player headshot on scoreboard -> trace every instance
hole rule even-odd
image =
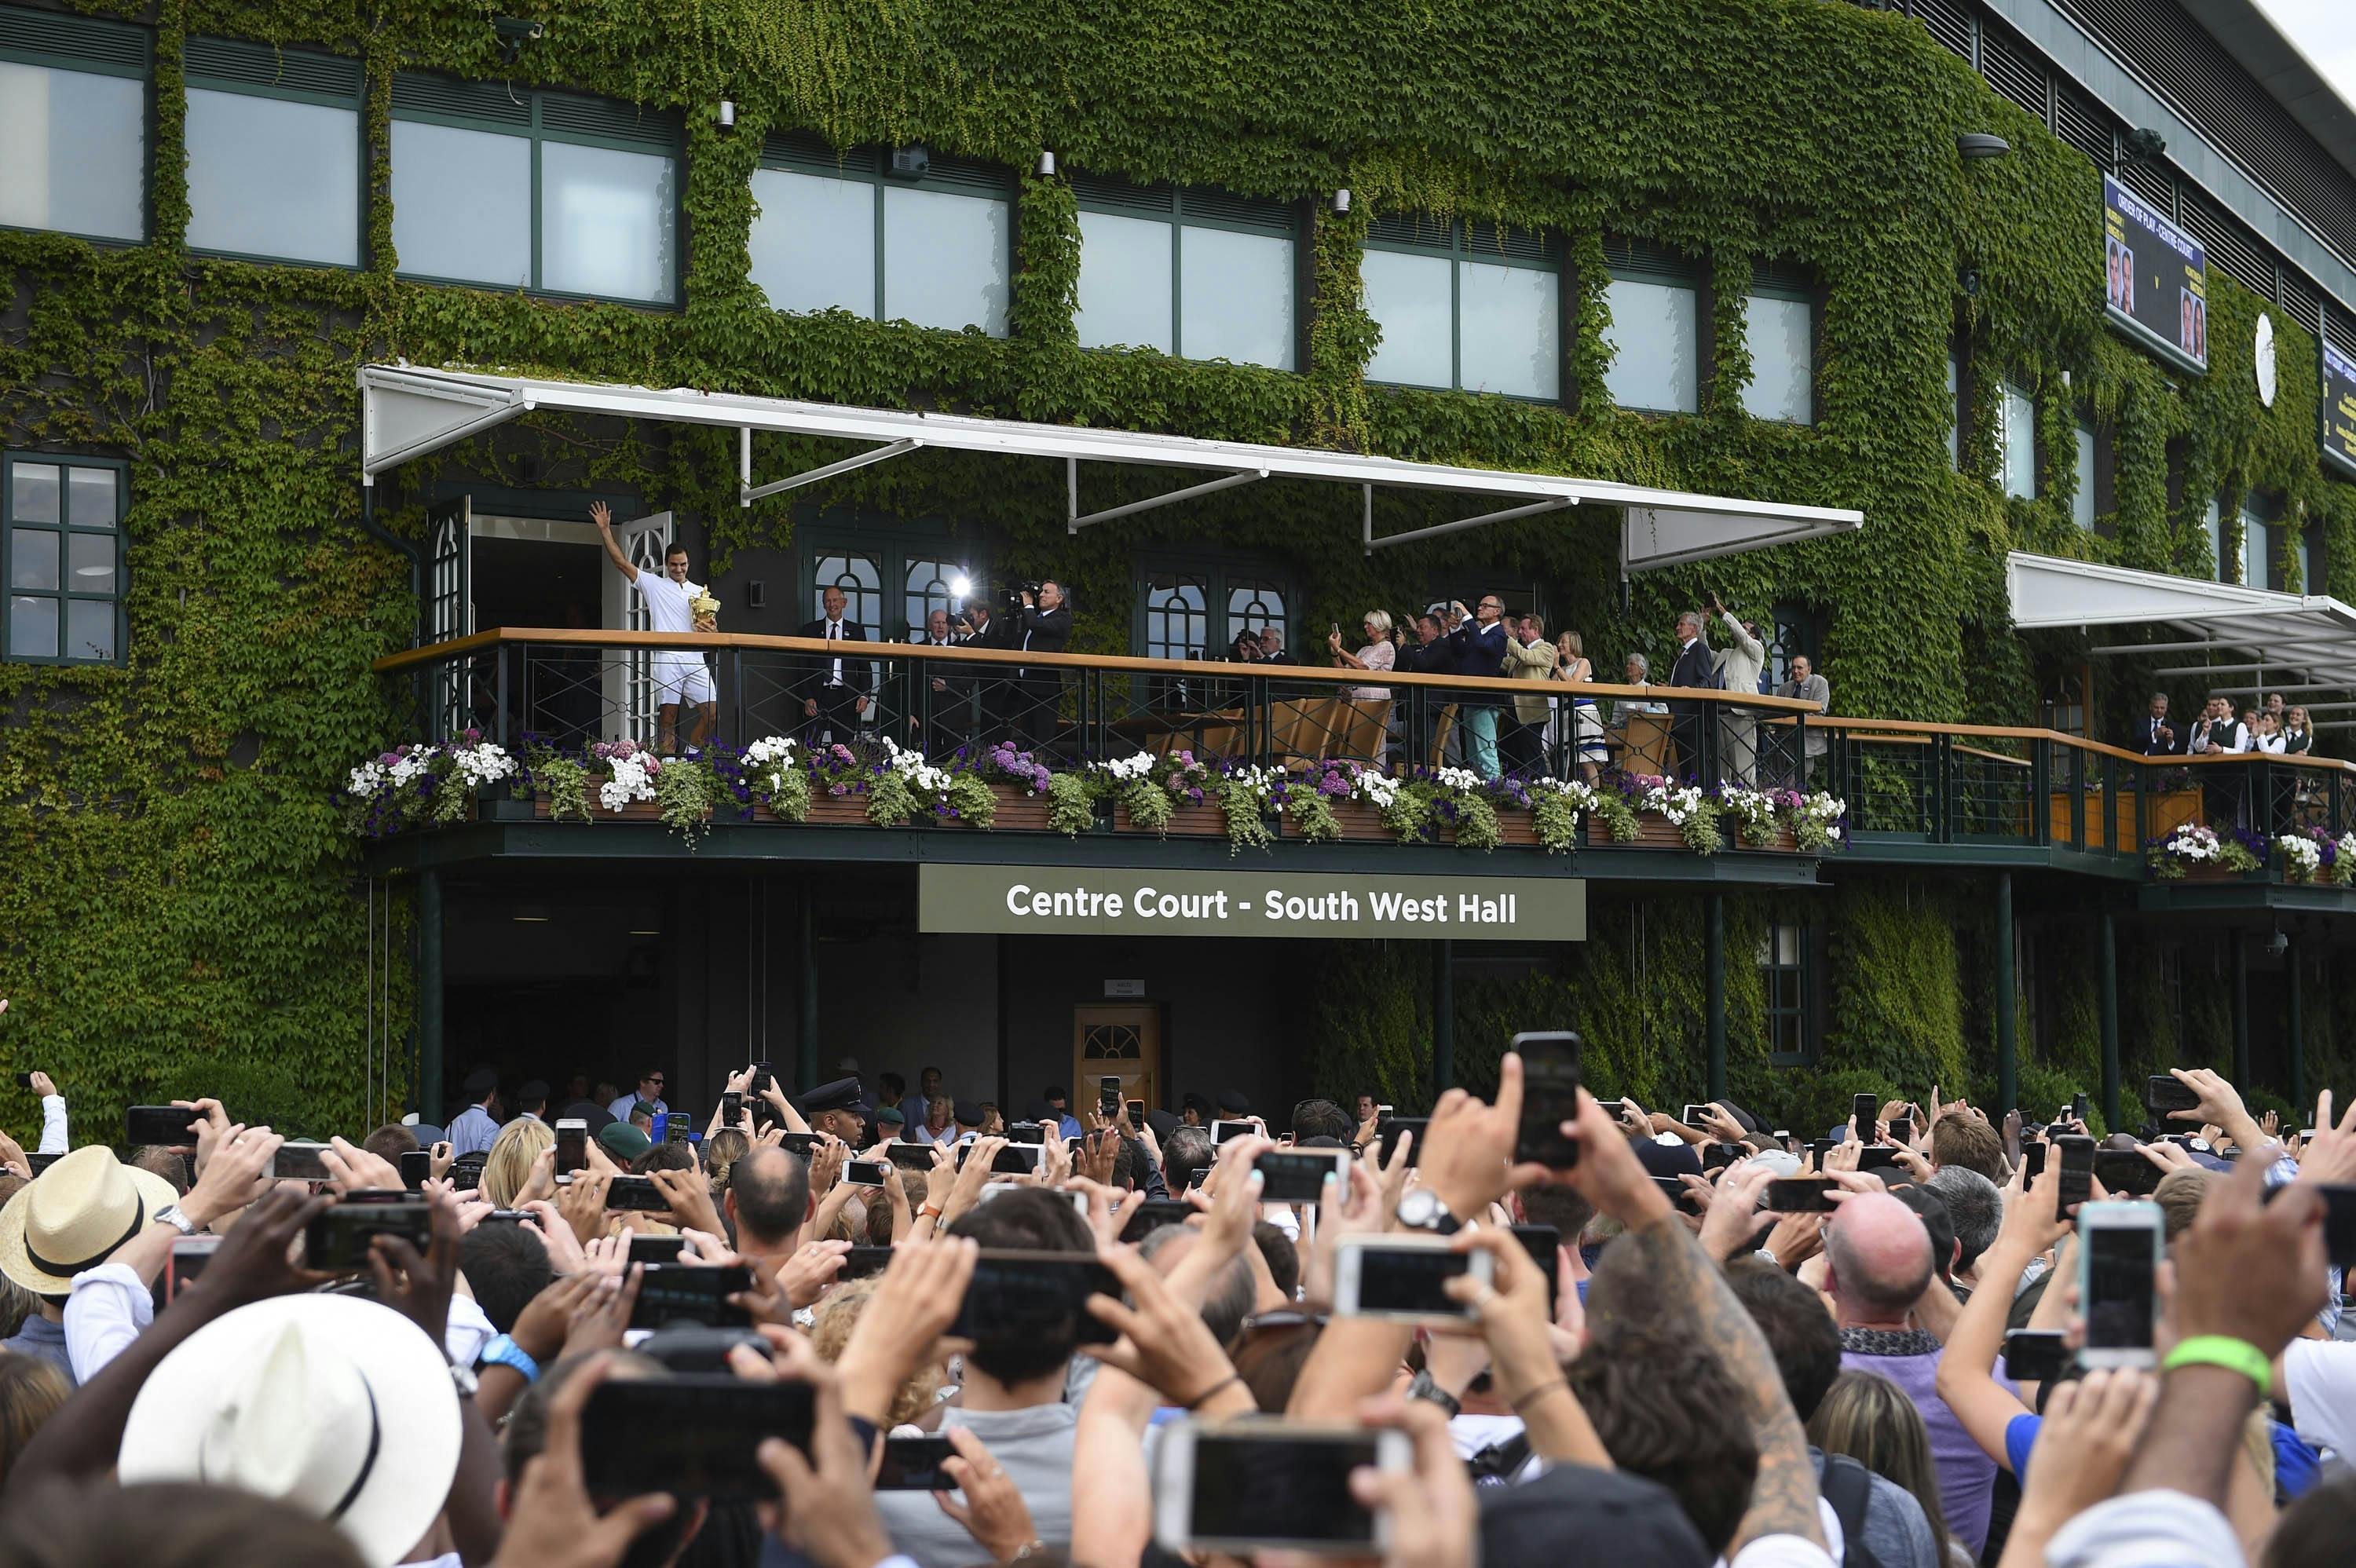
[[[2120,272],[2121,246],[2115,239],[2106,237],[2105,251],[2106,274],[2106,302],[2115,308],[2121,306],[2122,295]]]
[[[2122,309],[2131,316],[2135,310],[2136,259],[2132,250],[2121,242],[2120,247],[2120,304]]]
[[[2179,290],[2179,346],[2198,357],[2194,328],[2194,302],[2189,290]]]

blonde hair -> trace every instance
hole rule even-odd
[[[1919,1500],[1934,1536],[1938,1562],[1946,1562],[1948,1536],[1944,1519],[1940,1482],[1931,1456],[1929,1438],[1923,1418],[1908,1395],[1891,1381],[1874,1373],[1847,1371],[1840,1372],[1806,1424],[1809,1440],[1826,1454],[1845,1454],[1912,1495]]]
[[[702,1146],[702,1163],[704,1173],[716,1192],[724,1190],[734,1164],[746,1153],[750,1143],[741,1131],[734,1128],[723,1128],[705,1139]]]
[[[1574,630],[1567,630],[1560,633],[1558,639],[1560,645],[1575,658],[1583,657],[1583,641],[1580,633]]]
[[[1377,636],[1387,636],[1393,626],[1392,618],[1387,611],[1377,608],[1367,613],[1363,618],[1363,624],[1373,628]]]
[[[837,1363],[854,1332],[860,1313],[876,1290],[878,1281],[872,1277],[834,1286],[816,1306],[809,1338],[815,1350],[828,1363]],[[937,1392],[948,1379],[947,1367],[938,1360],[929,1360],[915,1369],[908,1380],[895,1394],[885,1424],[890,1427],[910,1423],[936,1405]]]
[[[530,1179],[533,1165],[541,1153],[553,1147],[554,1130],[546,1123],[526,1115],[516,1118],[500,1130],[487,1157],[480,1180],[481,1195],[498,1209],[509,1209]]]
[[[61,1371],[49,1360],[31,1354],[0,1350],[0,1482],[7,1479],[16,1461],[48,1419],[66,1402],[73,1389]]]

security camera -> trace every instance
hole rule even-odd
[[[494,17],[493,25],[496,36],[502,39],[513,42],[536,41],[544,35],[544,24],[536,20],[507,16]]]

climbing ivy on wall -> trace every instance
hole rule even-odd
[[[18,997],[17,1029],[87,1107],[204,1086],[229,1056],[265,1057],[350,1125],[360,1099],[365,908],[326,797],[341,769],[412,723],[367,661],[405,644],[416,619],[409,562],[360,528],[352,367],[373,357],[1290,443],[1864,507],[1863,534],[1618,582],[1612,516],[1585,511],[1364,556],[1355,498],[1272,481],[1068,539],[1054,466],[928,452],[860,472],[819,498],[873,517],[942,517],[1000,539],[1003,571],[1063,576],[1076,591],[1076,649],[1126,649],[1130,552],[1162,543],[1244,547],[1290,558],[1304,587],[1303,626],[1421,603],[1435,572],[1467,561],[1544,588],[1608,672],[1627,648],[1665,654],[1673,613],[1708,585],[1744,607],[1813,606],[1837,711],[2021,720],[2034,703],[2029,653],[2005,631],[2001,552],[2019,543],[2197,569],[2199,521],[2169,507],[2167,461],[2179,457],[2188,495],[2262,487],[2325,526],[2334,572],[2356,570],[2356,500],[2315,466],[2312,338],[2278,320],[2283,398],[2261,412],[2240,373],[2256,304],[2218,278],[2210,317],[2219,371],[2182,385],[2099,328],[2095,173],[1901,16],[1810,0],[1384,0],[1180,5],[1151,0],[971,6],[930,0],[517,0],[548,32],[503,60],[485,7],[452,0],[72,0],[156,30],[149,242],[113,250],[44,234],[0,233],[0,441],[131,458],[130,662],[124,670],[0,667],[0,993]],[[1225,187],[1312,211],[1308,351],[1297,374],[1076,347],[1077,219],[1064,178],[1021,179],[1010,337],[771,311],[747,275],[751,169],[771,127],[814,128],[841,146],[904,139],[1030,171],[1049,148],[1064,168]],[[385,150],[395,67],[605,93],[680,113],[685,128],[681,306],[662,313],[400,281]],[[1374,385],[1356,255],[1372,216],[1413,208],[1556,231],[1580,278],[1601,278],[1605,234],[1653,240],[1698,258],[1714,282],[1715,368],[1697,415],[1664,421],[1612,408],[1600,288],[1565,322],[1577,409]],[[345,272],[190,256],[178,59],[187,36],[217,34],[358,56],[367,67],[368,262]],[[636,493],[701,523],[717,570],[740,549],[786,544],[799,514],[782,497],[740,510],[729,434],[545,421],[454,449],[385,485],[376,520],[413,542],[438,476]],[[1569,973],[1463,986],[1461,1014],[1577,1016],[1621,1083],[1682,1092],[1697,1011],[1698,928],[1690,901],[1609,907]],[[1858,1067],[1952,1068],[1982,1048],[1922,992],[1955,982],[1928,909],[1843,890],[1835,939],[1902,968],[1883,995],[1849,983],[1835,999],[1834,1055]],[[1822,278],[1821,422],[1805,430],[1747,419],[1741,285],[1756,257],[1794,261]],[[1319,1060],[1407,1093],[1429,1027],[1411,1002],[1374,987],[1330,1012]],[[2083,399],[2119,432],[2115,530],[2097,539],[2067,528],[2068,405]],[[2007,504],[1987,485],[1997,368],[2038,395],[2049,493]],[[1942,363],[1960,328],[1975,364],[1965,475],[1951,471]],[[1730,986],[1737,1082],[1764,1085],[1755,979]],[[842,455],[841,448],[763,437],[762,471]],[[2005,134],[2014,155],[1965,167],[1952,148],[1962,129]],[[1384,531],[1445,519],[1443,500],[1383,499]],[[1162,475],[1088,476],[1091,507],[1150,493]],[[1459,1031],[1468,1074],[1494,1054],[1487,1025]]]

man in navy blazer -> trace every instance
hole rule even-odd
[[[1704,622],[1699,611],[1688,610],[1679,613],[1675,626],[1678,649],[1667,684],[1675,688],[1716,688],[1718,682],[1714,661],[1704,634]],[[1701,741],[1705,703],[1672,700],[1668,705],[1676,758],[1675,765],[1678,776],[1698,780],[1702,773]]]
[[[837,655],[809,656],[795,695],[800,699],[802,714],[801,739],[805,748],[851,741],[872,705],[868,686],[873,672],[867,660]],[[847,598],[841,587],[828,586],[821,594],[822,616],[801,625],[798,635],[833,642],[869,642],[869,630],[846,617]]]
[[[1451,603],[1450,611],[1452,627],[1446,640],[1453,660],[1452,674],[1492,679],[1503,678],[1505,639],[1502,602],[1494,594],[1484,594],[1468,617],[1461,602]],[[1459,719],[1464,736],[1463,752],[1467,765],[1483,780],[1498,777],[1497,734],[1500,699],[1484,693],[1477,699],[1468,696],[1458,699]]]

